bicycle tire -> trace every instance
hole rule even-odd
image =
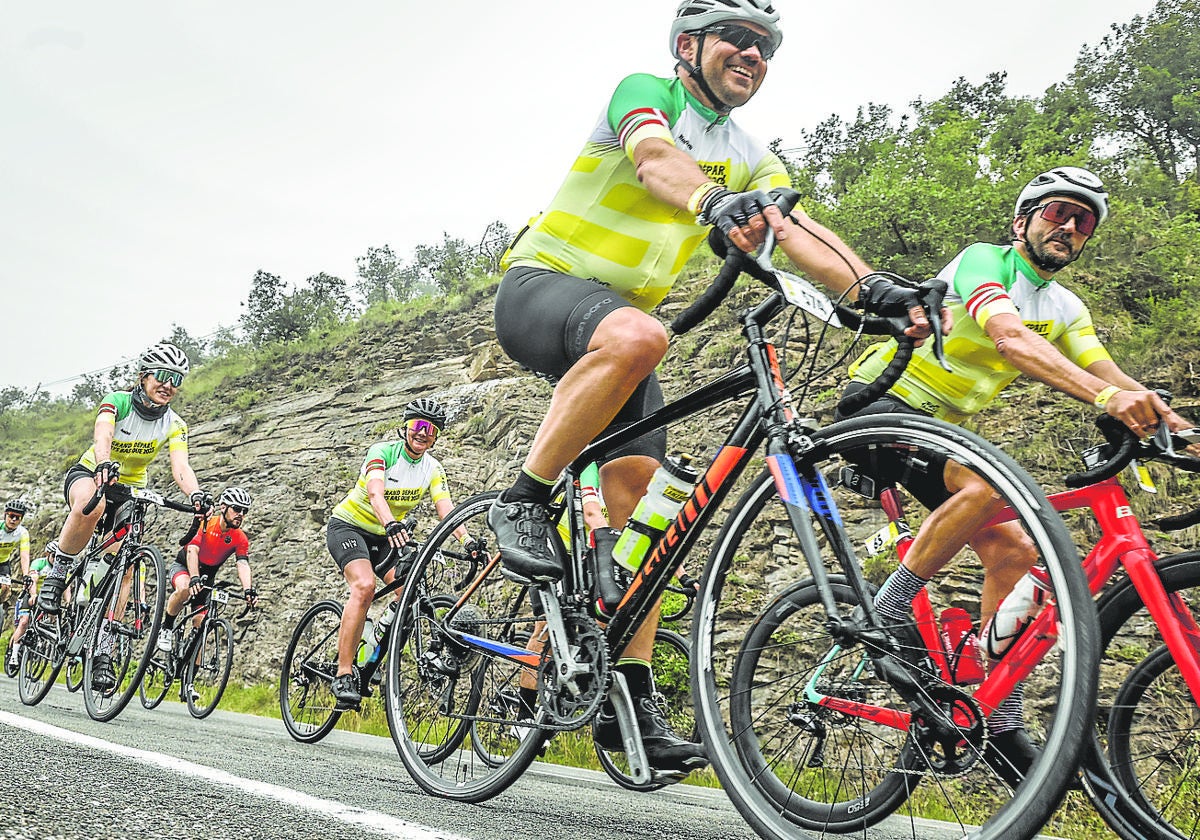
[[[486,634],[490,639],[513,638],[516,632],[533,630],[533,616],[524,597],[525,588],[503,577],[497,569],[476,586],[469,587],[480,568],[453,536],[453,530],[466,526],[472,537],[488,541],[493,539],[485,518],[498,493],[490,491],[464,500],[439,523],[422,546],[407,579],[395,630],[389,643],[384,695],[390,732],[402,761],[417,785],[430,794],[457,801],[482,802],[507,789],[536,758],[548,734],[533,722],[521,719],[519,709],[508,703],[502,709],[484,699],[514,691],[522,668],[503,658],[474,651],[455,651],[447,658],[437,659],[452,648],[441,628],[442,609],[435,607],[440,595],[468,596],[452,627]],[[472,729],[490,760],[480,759],[477,748],[462,745]],[[443,671],[430,664],[436,659]]]
[[[694,741],[698,740],[695,718],[690,691],[690,642],[680,633],[661,627],[656,630],[651,665],[654,697],[675,732]],[[603,770],[620,786],[633,791],[648,792],[660,789],[674,782],[657,780],[642,783],[636,782],[632,776],[624,753],[607,751],[595,744],[596,755]]]
[[[341,623],[342,605],[336,602],[327,600],[313,605],[301,616],[284,653],[279,690],[279,704],[284,725],[291,737],[300,743],[316,743],[333,730],[341,716],[331,689],[332,680],[336,672],[338,631]]]
[[[164,653],[162,659],[157,655],[152,658],[140,682],[138,692],[141,705],[148,710],[152,710],[158,707],[165,698],[173,681],[172,673],[173,669],[169,654]],[[163,658],[168,659],[164,663]]]
[[[32,624],[24,639],[18,671],[18,695],[23,704],[33,707],[43,700],[56,680],[65,658],[65,644],[59,644],[42,633]],[[35,611],[34,621],[40,619],[40,613]]]
[[[1106,822],[1125,840],[1176,840],[1200,835],[1200,804],[1191,781],[1200,770],[1197,760],[1197,708],[1177,668],[1155,665],[1146,666],[1162,671],[1136,679],[1145,683],[1128,708],[1122,708],[1121,686],[1133,685],[1133,673],[1140,669],[1162,643],[1162,637],[1129,577],[1122,578],[1102,592],[1096,603],[1105,653],[1100,668],[1101,691],[1094,735],[1090,740],[1083,759],[1085,791]],[[1200,599],[1200,552],[1191,551],[1159,558],[1154,565],[1167,593],[1182,593],[1195,615]],[[1156,683],[1165,703],[1181,694],[1192,702],[1171,726],[1176,730],[1184,720],[1192,722],[1187,735],[1172,741],[1162,740],[1167,728],[1153,733],[1140,724],[1143,712],[1138,711],[1148,688]],[[1148,749],[1158,757],[1153,763],[1143,759]],[[1153,745],[1143,749],[1135,740]]]
[[[205,620],[197,649],[189,656],[185,670],[185,684],[193,686],[194,692],[188,692],[186,700],[189,711],[196,719],[203,719],[215,710],[227,685],[231,673],[233,658],[233,630],[229,620],[221,618],[215,621]]]
[[[6,643],[2,656],[4,674],[10,678],[16,678],[19,672],[20,665],[19,658],[14,661],[9,654],[12,646],[11,635],[10,638]]]
[[[122,578],[117,579],[106,594],[106,602],[89,644],[85,645],[83,685],[84,704],[90,718],[100,722],[111,721],[125,708],[137,691],[148,664],[156,649],[155,645],[165,606],[165,567],[159,551],[151,545],[132,546],[126,575],[129,579],[127,589]],[[94,659],[108,647],[118,682],[112,690],[94,689]]]
[[[936,808],[968,837],[984,840],[1031,838],[1054,812],[1070,781],[1091,721],[1100,635],[1078,555],[1063,523],[1032,480],[998,449],[965,430],[928,418],[906,415],[873,415],[835,423],[811,435],[815,447],[796,459],[802,474],[828,472],[896,446],[914,454],[940,452],[981,475],[1011,506],[1046,567],[1059,601],[1062,645],[1042,667],[1057,674],[1039,685],[1026,707],[1047,746],[1014,791],[994,777],[979,756],[985,746],[977,710],[973,719],[977,729],[961,737],[972,748],[948,757],[932,754],[922,768],[938,766],[938,784],[925,786],[932,801],[913,803],[910,797],[896,795],[896,774],[913,777],[900,790],[914,789],[922,771],[913,771],[910,732],[891,727],[891,738],[880,744],[864,734],[835,754],[832,768],[808,768],[804,748],[813,749],[820,729],[805,715],[828,712],[823,706],[812,709],[804,691],[822,656],[836,652],[823,621],[814,634],[779,643],[772,654],[774,673],[761,672],[763,663],[744,663],[738,679],[752,686],[753,695],[740,696],[731,681],[737,658],[748,656],[743,643],[769,595],[739,583],[753,573],[747,565],[753,557],[768,579],[796,580],[809,574],[769,472],[761,473],[734,507],[710,552],[693,629],[693,686],[701,735],[718,776],[740,813],[762,837],[795,837],[800,829],[837,832],[861,831],[901,804],[912,821]],[[862,499],[835,485],[832,491],[843,519],[838,523],[852,540],[865,540],[882,519]],[[847,685],[838,689],[891,693],[893,708],[907,715],[909,706],[868,667],[860,667],[861,688]],[[753,723],[750,732],[731,730],[734,705],[752,704],[738,716]],[[841,604],[838,614],[848,619],[850,604]],[[821,563],[834,562],[823,544]],[[952,706],[955,712],[970,710],[969,704]],[[951,784],[951,771],[965,782]]]
[[[65,664],[65,684],[68,691],[72,693],[78,692],[83,683],[83,661],[81,657],[77,656],[72,656]]]

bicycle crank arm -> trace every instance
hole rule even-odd
[[[648,784],[652,779],[652,772],[645,751],[632,702],[624,675],[615,669],[612,673],[612,684],[607,698],[614,708],[622,739],[629,768],[629,776],[636,785]]]
[[[573,646],[566,632],[559,603],[549,586],[544,585],[539,588],[542,605],[546,615],[546,623],[557,679],[573,696],[578,697],[583,693],[577,682],[577,677],[592,673],[589,665],[578,663],[572,650]]]

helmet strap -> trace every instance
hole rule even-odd
[[[696,63],[692,65],[683,59],[679,59],[677,66],[681,66],[696,82],[700,89],[710,101],[717,112],[723,114],[729,114],[734,107],[726,103],[717,96],[705,79],[701,70],[702,62],[702,54],[706,33],[702,31],[697,35]]]

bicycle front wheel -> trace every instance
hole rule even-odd
[[[116,580],[105,598],[105,605],[84,659],[84,702],[89,716],[100,722],[114,719],[134,696],[153,654],[165,606],[165,567],[158,550],[149,544],[133,547],[123,575]],[[107,655],[111,674],[102,674],[103,659]]]
[[[280,709],[285,727],[294,740],[304,743],[315,743],[332,731],[341,716],[331,685],[337,669],[337,647],[342,611],[341,605],[332,601],[321,601],[309,608],[298,623],[284,655],[279,690]]]
[[[485,557],[470,557],[452,533],[464,526],[475,539],[491,540],[485,516],[498,493],[489,492],[466,499],[442,520],[423,545],[406,582],[400,608],[387,653],[386,704],[389,728],[401,759],[416,783],[428,793],[457,801],[480,802],[499,794],[515,781],[536,758],[548,734],[520,708],[521,674],[534,672],[482,644],[468,646],[459,640],[462,633],[489,640],[488,644],[518,646],[517,639],[528,638],[535,624],[526,589],[500,574],[494,545]]]
[[[1105,648],[1100,668],[1100,692],[1095,735],[1084,757],[1085,789],[1096,808],[1117,833],[1126,838],[1169,840],[1200,837],[1200,710],[1179,669],[1163,644],[1161,632],[1128,577],[1121,579],[1102,593],[1096,605]],[[1200,552],[1191,551],[1158,559],[1154,567],[1167,593],[1178,596],[1195,617],[1200,613]]]
[[[81,687],[83,682],[83,659],[79,656],[74,656],[69,658],[65,665],[65,683],[68,691],[73,693],[78,691]]]
[[[837,423],[813,434],[814,448],[794,461],[801,476],[826,484],[836,510],[811,562],[836,571],[854,564],[876,585],[895,568],[895,555],[882,553],[862,563],[833,546],[873,544],[886,520],[854,472],[878,475],[882,458],[901,455],[912,470],[950,458],[982,477],[1012,509],[1019,535],[1045,567],[1058,604],[1060,643],[1025,681],[1026,728],[1045,746],[1021,779],[1010,786],[983,756],[989,747],[984,709],[973,700],[971,687],[952,685],[933,673],[917,677],[925,704],[941,710],[940,727],[952,720],[955,734],[931,735],[931,727],[877,670],[861,646],[833,640],[826,599],[840,621],[853,622],[859,596],[835,578],[825,593],[807,579],[811,573],[771,474],[764,472],[737,502],[714,544],[704,575],[693,633],[693,683],[700,732],[716,771],[738,810],[764,838],[801,837],[802,829],[838,833],[862,831],[897,810],[914,824],[927,817],[951,822],[967,838],[1031,838],[1054,812],[1074,771],[1093,707],[1099,633],[1079,558],[1063,524],[1032,480],[1002,452],[969,432],[931,419],[906,415],[875,415]],[[927,588],[935,615],[948,606],[964,607],[979,617],[979,560],[966,548]],[[915,533],[925,513],[914,501],[906,513]],[[787,487],[791,505],[803,505],[800,488]]]
[[[231,623],[224,618],[213,621],[206,621],[195,650],[186,667],[185,682],[195,690],[187,692],[187,704],[190,712],[197,720],[206,717],[216,708],[227,685],[233,663],[233,635]]]

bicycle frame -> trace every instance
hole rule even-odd
[[[591,443],[570,465],[552,491],[552,498],[562,493],[562,501],[550,507],[551,520],[566,515],[575,534],[584,534],[576,478],[589,464],[645,434],[729,401],[754,394],[674,520],[650,549],[605,629],[611,660],[618,660],[669,584],[683,557],[689,552],[762,443],[766,441],[767,463],[815,579],[827,579],[827,569],[817,560],[819,553],[810,514],[813,510],[837,522],[837,510],[821,476],[802,476],[791,459],[792,448],[804,450],[805,444],[774,345],[765,338],[763,327],[786,308],[784,295],[775,293],[741,315],[749,362],[714,379],[621,430]],[[585,540],[573,538],[569,556],[556,535],[552,538],[566,559],[563,591],[570,596],[589,590]],[[467,633],[450,631],[467,644],[536,670],[542,656],[517,646]],[[455,614],[499,564],[499,555],[492,556],[442,620],[447,628]],[[826,603],[827,612],[836,615],[836,604]]]
[[[1103,533],[1082,563],[1093,596],[1099,593],[1122,565],[1151,615],[1194,697],[1200,706],[1200,628],[1178,593],[1167,593],[1154,565],[1158,557],[1149,545],[1117,476],[1082,488],[1060,492],[1046,497],[1057,511],[1091,508]],[[1056,610],[1052,596],[1044,608],[998,663],[993,663],[973,696],[989,716],[1057,640],[1055,629]],[[815,689],[820,670],[805,688],[806,700],[834,710],[902,730],[908,729],[912,717],[908,713],[823,695]],[[931,658],[948,682],[952,682],[948,659],[943,649],[928,595],[923,589],[913,603],[914,617]],[[887,487],[881,494],[881,504],[891,523],[896,526],[896,552],[902,561],[913,538],[904,520],[895,491]],[[1015,520],[1014,514],[1006,509],[989,522],[988,527]],[[827,658],[832,660],[841,650],[835,646]]]

